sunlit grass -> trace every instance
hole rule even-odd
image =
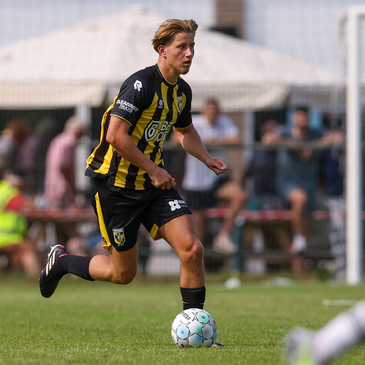
[[[64,278],[52,299],[45,299],[40,296],[36,280],[15,279],[6,277],[0,279],[0,364],[192,364],[254,364],[282,364],[283,338],[286,332],[295,325],[318,328],[338,313],[348,308],[343,306],[323,306],[323,299],[337,300],[342,299],[357,301],[363,297],[364,286],[352,287],[331,285],[324,283],[312,283],[294,282],[292,286],[281,287],[273,286],[266,281],[243,284],[240,288],[228,290],[218,280],[207,283],[207,297],[205,309],[213,315],[218,325],[217,341],[225,343],[225,348],[195,349],[180,349],[175,346],[170,335],[170,327],[174,318],[182,309],[178,280],[158,281],[142,280],[125,287],[105,283],[87,282],[69,277]],[[351,350],[340,359],[335,364],[364,364],[364,347]]]

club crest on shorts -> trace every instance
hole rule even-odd
[[[120,228],[118,229],[113,229],[113,233],[114,241],[118,246],[123,246],[125,242],[125,239],[124,228]]]

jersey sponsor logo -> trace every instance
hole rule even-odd
[[[186,204],[184,200],[173,200],[168,202],[170,206],[171,211],[176,211],[174,210],[180,209],[185,206],[186,206]]]
[[[158,103],[158,108],[161,109],[164,107],[164,103],[163,100],[160,99]]]
[[[172,127],[175,122],[161,121],[151,121],[145,129],[144,138],[145,136],[146,141],[150,141],[156,138],[157,142],[160,142],[165,140]]]
[[[131,113],[134,111],[136,112],[140,109],[136,107],[136,106],[131,103],[124,100],[118,100],[117,99],[116,104],[119,104],[119,108],[128,112]]]
[[[161,123],[160,121],[154,121],[152,120],[148,125],[145,130],[145,133],[144,133],[146,141],[149,141],[155,138],[159,131],[159,127]]]
[[[141,81],[137,80],[136,80],[134,84],[134,89],[138,90],[139,92],[142,88],[142,86],[143,86]]]
[[[117,229],[113,229],[113,233],[114,241],[118,246],[124,246],[125,241],[126,241],[124,232],[124,228],[121,228]]]

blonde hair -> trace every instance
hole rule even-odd
[[[195,36],[196,31],[199,25],[193,19],[187,20],[173,19],[169,19],[160,24],[160,25],[156,32],[154,37],[152,40],[152,45],[157,53],[159,45],[167,45],[172,42],[175,35],[182,32],[191,33]]]

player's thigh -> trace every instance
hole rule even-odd
[[[186,214],[175,218],[169,221],[160,227],[158,234],[167,241],[173,248],[179,257],[185,253],[195,249],[201,249],[201,244],[198,238],[198,233],[196,225],[192,215],[190,214]]]
[[[162,238],[159,232],[161,227],[172,220],[176,218],[187,214],[191,215],[191,212],[187,205],[176,190],[172,188],[173,189],[155,189],[153,193],[154,195],[153,199],[144,210],[140,221],[150,234],[153,239],[156,240]]]
[[[114,271],[119,274],[130,274],[133,276],[137,273],[138,252],[138,247],[139,246],[135,245],[130,249],[126,251],[119,251],[112,245],[108,247],[108,251],[111,259]]]

